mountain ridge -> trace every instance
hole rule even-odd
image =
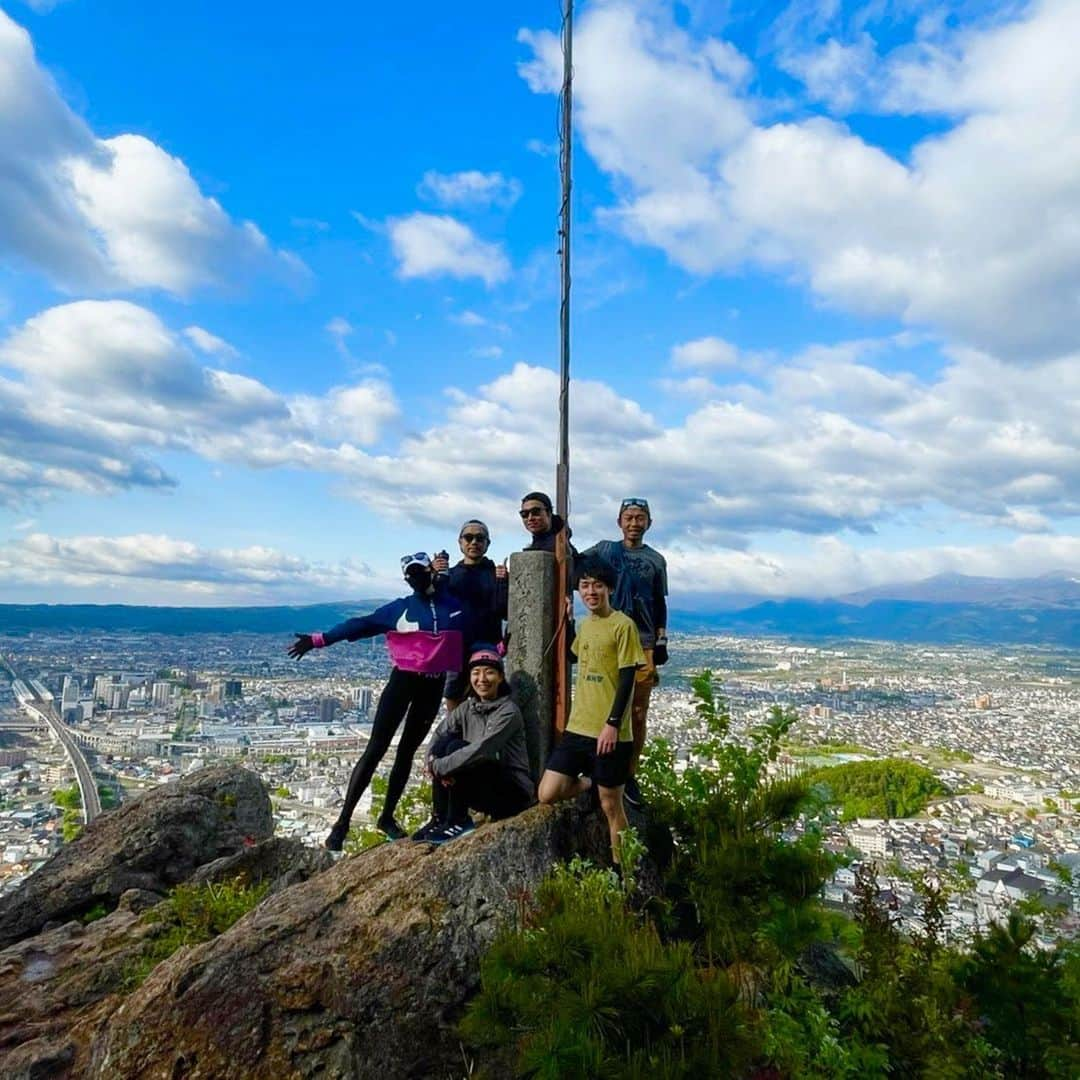
[[[723,599],[703,597],[699,608],[672,606],[669,630],[742,633],[814,638],[851,637],[912,642],[1060,645],[1080,648],[1080,575],[1063,569],[1036,577],[1009,579],[943,573],[920,581],[865,589],[831,598],[771,598],[732,593]],[[384,599],[374,598],[300,605],[193,607],[110,604],[0,604],[0,633],[96,631],[173,634],[245,632],[283,634],[323,629],[379,605]]]

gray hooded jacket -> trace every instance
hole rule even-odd
[[[456,734],[469,744],[443,757],[430,760],[432,771],[438,777],[451,775],[460,769],[486,762],[498,762],[510,775],[516,784],[531,797],[535,795],[535,784],[531,774],[525,736],[524,722],[520,710],[508,695],[487,703],[471,696],[439,723],[432,741],[447,733]]]

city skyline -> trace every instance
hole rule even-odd
[[[452,547],[462,519],[485,517],[499,558],[525,545],[515,511],[522,492],[555,486],[558,9],[549,4],[365,11],[333,3],[301,17],[277,5],[94,6],[81,0],[3,0],[0,12],[0,240],[0,603],[278,604],[395,594],[400,551]],[[619,496],[648,495],[657,521],[648,538],[669,557],[673,595],[833,596],[946,572],[1017,578],[1080,569],[1080,366],[1077,362],[1080,76],[1069,52],[1080,31],[1076,0],[941,7],[594,0],[577,7],[572,521],[582,542],[613,535]]]

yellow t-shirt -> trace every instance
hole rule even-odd
[[[592,738],[598,737],[610,715],[617,689],[619,668],[640,666],[645,661],[638,630],[632,619],[617,610],[605,617],[591,614],[582,621],[572,647],[578,659],[575,689],[567,730]],[[631,702],[628,702],[620,726],[619,741],[632,740]]]

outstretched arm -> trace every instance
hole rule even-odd
[[[295,633],[295,640],[288,650],[288,655],[292,658],[298,660],[302,658],[308,652],[316,647],[314,636],[309,634]]]
[[[383,634],[393,629],[398,618],[405,606],[405,600],[399,599],[384,605],[368,615],[349,619],[324,633],[296,634],[296,639],[288,650],[288,656],[298,660],[313,649],[327,647],[343,640],[354,641]]]

